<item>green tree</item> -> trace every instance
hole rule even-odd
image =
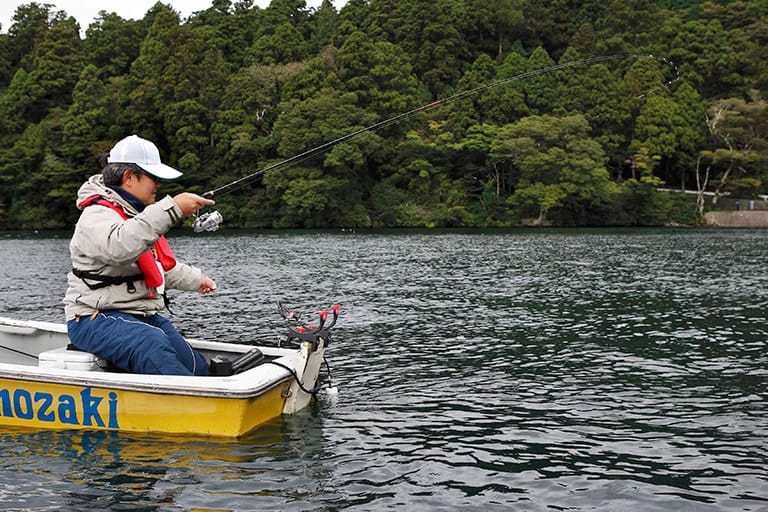
[[[611,225],[632,226],[660,226],[667,225],[673,220],[672,215],[674,205],[669,194],[658,191],[661,181],[650,173],[644,171],[639,179],[628,179],[621,184],[614,200],[607,223]]]
[[[682,81],[674,92],[673,97],[677,107],[676,120],[674,125],[677,148],[672,164],[672,168],[678,171],[680,187],[683,191],[694,184],[691,178],[694,174],[696,156],[706,143],[707,138],[706,109],[702,97],[687,81]]]
[[[74,208],[71,207],[81,177],[74,178],[71,168],[49,149],[55,143],[56,135],[60,130],[56,123],[47,121],[28,126],[9,149],[0,149],[0,174],[3,182],[13,183],[11,187],[4,187],[0,195],[0,210],[7,210],[6,225],[1,227],[8,229],[60,229],[68,226],[71,221]]]
[[[11,67],[15,69],[21,67],[29,70],[37,45],[44,39],[52,23],[67,17],[63,11],[53,12],[53,4],[31,2],[17,7],[12,18],[8,32],[11,41],[9,58]]]
[[[645,147],[648,152],[654,159],[659,161],[672,156],[677,148],[677,131],[675,125],[679,110],[675,102],[670,98],[652,94],[644,104],[636,120],[634,140],[630,143],[630,150],[637,152],[641,147]]]
[[[659,61],[651,57],[634,59],[624,75],[622,81],[622,90],[626,91],[625,108],[628,113],[626,126],[622,127],[624,139],[632,145],[626,151],[626,161],[630,166],[632,180],[638,178],[637,155],[641,148],[642,144],[638,139],[636,132],[639,120],[641,132],[647,128],[648,133],[641,133],[641,138],[653,130],[650,126],[654,119],[666,125],[666,120],[653,116],[662,108],[662,104],[667,105],[666,100],[654,99],[650,107],[646,106],[650,99],[668,96],[667,81],[662,71]],[[670,132],[668,127],[664,127],[664,133]],[[645,118],[640,117],[645,110]],[[646,147],[647,151],[653,149]],[[652,162],[658,162],[657,158]]]
[[[465,38],[482,54],[494,55],[496,59],[502,59],[512,46],[514,42],[524,31],[525,21],[523,12],[524,0],[499,0],[492,2],[481,0],[467,0]]]
[[[46,139],[43,128],[39,123],[29,127],[16,137],[14,144],[0,149],[0,178],[4,185],[0,191],[3,198],[3,210],[7,211],[7,224],[2,227],[5,229],[34,229],[43,228],[47,210],[45,202],[40,201],[40,192],[47,189],[47,180],[42,170],[45,155]]]
[[[768,85],[768,8],[762,0],[704,2],[639,0],[537,2],[533,0],[349,0],[338,13],[329,0],[314,10],[303,0],[274,0],[263,10],[252,0],[216,0],[184,21],[170,6],[158,1],[136,22],[102,11],[81,40],[78,24],[51,4],[31,3],[18,7],[8,32],[0,38],[0,221],[14,226],[55,226],[63,220],[51,210],[70,211],[73,191],[93,169],[93,157],[132,132],[156,141],[164,159],[186,171],[184,178],[166,186],[171,194],[185,187],[214,188],[321,145],[317,155],[268,173],[265,180],[218,198],[217,205],[235,226],[419,226],[514,225],[524,216],[560,224],[601,224],[607,219],[626,225],[662,224],[691,217],[657,188],[660,184],[750,197],[767,192],[768,154],[764,147],[764,98]],[[548,114],[527,126],[547,125],[565,141],[536,136],[536,147],[500,135],[533,114]],[[601,183],[595,169],[608,169],[619,186],[618,193],[588,193],[586,183]],[[499,150],[509,140],[530,151],[524,160]],[[389,118],[394,121],[340,143],[325,144]],[[595,56],[612,57],[595,64],[566,65]],[[479,88],[478,92],[451,102],[434,101]],[[581,115],[590,129],[567,131]],[[591,152],[595,165],[575,156]]]
[[[532,111],[540,113],[549,113],[554,109],[556,100],[558,97],[558,71],[552,71],[550,72],[535,74],[526,78],[523,82],[523,88],[526,95],[526,102]],[[540,47],[535,49],[529,58],[527,64],[526,72],[533,72],[546,69],[554,65],[555,63],[541,46]]]
[[[545,224],[550,210],[568,205],[572,208],[608,204],[615,189],[605,166],[605,157],[600,145],[589,136],[590,127],[582,115],[574,115],[561,118],[545,115],[528,117],[502,128],[492,143],[491,156],[496,159],[509,158],[519,174],[516,190],[508,201],[524,214],[535,209],[535,225]]]
[[[263,12],[254,37],[254,42],[248,52],[247,63],[266,64],[285,63],[303,60],[308,57],[309,22],[309,11],[304,0],[272,0],[269,5]]]
[[[601,145],[611,162],[618,166],[625,158],[624,152],[628,143],[627,139],[630,134],[625,128],[631,118],[630,104],[627,100],[628,94],[623,81],[617,77],[618,71],[612,71],[606,62],[566,68],[560,71],[561,80],[557,90],[561,92],[555,100],[555,112],[570,114],[583,114],[593,128],[594,137]],[[579,61],[585,57],[574,48],[569,48],[563,55],[560,64]]]
[[[652,49],[659,42],[655,39],[659,25],[663,23],[666,13],[659,8],[653,0],[613,0],[605,6],[601,16],[596,20],[595,28],[601,48],[607,52],[636,52],[642,49]]]
[[[448,96],[453,89],[447,84],[454,84],[466,68],[470,58],[467,46],[456,26],[458,22],[458,15],[455,11],[457,2],[453,0],[440,0],[436,2],[429,1],[407,3],[417,8],[411,11],[404,25],[398,27],[397,43],[412,57],[413,68],[416,75],[427,87],[434,97]]]
[[[24,102],[18,106],[28,122],[35,123],[40,122],[53,107],[66,107],[71,101],[72,90],[77,81],[84,64],[82,45],[79,35],[79,27],[73,17],[53,23],[43,40],[36,47],[29,73],[21,86],[25,88]]]
[[[112,98],[107,94],[105,84],[99,79],[98,68],[92,64],[85,67],[73,91],[73,101],[63,117],[62,124],[62,146],[56,150],[65,157],[74,171],[80,170],[93,169],[99,155],[105,151],[110,145],[109,129],[115,120],[115,110],[112,104]]]
[[[217,160],[223,163],[223,172],[214,178],[210,186],[217,187],[252,173],[260,162],[266,162],[275,152],[275,141],[271,134],[280,110],[278,106],[281,100],[281,92],[286,82],[303,69],[302,64],[294,64],[270,66],[251,66],[241,69],[229,77],[228,82],[222,93],[213,134]]]
[[[248,54],[248,62],[264,64],[274,64],[294,62],[302,60],[307,53],[307,46],[301,29],[290,23],[282,23],[275,28],[274,33],[266,34],[262,36],[254,42]]]
[[[179,14],[158,2],[143,21],[153,20],[146,37],[142,42],[138,57],[133,61],[124,93],[125,97],[121,99],[124,111],[118,120],[123,136],[136,132],[167,147],[162,117],[157,114],[170,102],[174,101],[174,92],[177,82],[175,77],[169,76],[168,80],[164,80],[168,64],[173,60],[173,48],[180,44],[174,31],[179,26]]]
[[[757,71],[758,60],[754,59],[756,52],[755,44],[748,41],[741,30],[725,31],[718,19],[709,21],[697,20],[689,21],[678,26],[665,27],[665,31],[673,33],[672,48],[668,56],[679,66],[681,76],[702,92],[706,96],[722,96],[728,91],[738,90],[745,92],[751,87]]]
[[[127,101],[131,106],[119,120],[125,133],[138,132],[157,142],[166,158],[190,173],[188,177],[194,176],[197,182],[209,182],[216,170],[213,143],[213,132],[220,101],[222,84],[226,83],[227,67],[219,50],[206,44],[200,33],[187,25],[179,25],[178,16],[172,9],[162,9],[156,13],[155,21],[142,45],[140,54],[131,69]]]
[[[0,88],[6,87],[9,84],[14,72],[14,69],[11,61],[13,52],[13,44],[9,35],[2,33],[0,36]]]
[[[263,181],[271,195],[277,199],[275,205],[281,214],[275,226],[292,225],[306,227],[316,227],[324,224],[345,227],[370,225],[370,220],[362,209],[363,195],[370,180],[368,169],[369,159],[375,158],[380,146],[380,136],[370,133],[344,144],[336,145],[329,153],[314,150],[373,122],[373,114],[357,107],[357,94],[349,93],[340,95],[332,90],[325,90],[313,98],[281,104],[280,109],[283,113],[276,121],[273,134],[279,154],[286,157],[306,156],[297,162],[304,161],[304,166],[266,173]]]
[[[513,80],[504,84],[484,90],[477,95],[473,95],[450,107],[450,130],[460,139],[468,127],[479,122],[488,122],[498,124],[505,124],[526,115],[530,112],[525,102],[522,82]],[[496,66],[488,55],[482,53],[460,80],[457,85],[457,93],[461,93],[489,85],[498,80],[513,79],[520,69],[508,63],[513,60],[519,60],[523,67],[525,63],[523,58],[516,54],[510,54],[507,59],[506,65]]]
[[[135,21],[125,20],[116,14],[99,11],[99,17],[87,28],[84,46],[90,62],[97,67],[101,78],[113,77],[127,74],[133,61],[138,57],[140,44],[144,36],[141,30],[142,25]]]
[[[311,14],[310,21],[311,34],[308,43],[308,54],[315,55],[328,46],[335,46],[340,21],[338,13],[330,0],[323,0],[319,8]]]
[[[235,70],[245,66],[248,60],[248,52],[254,41],[254,32],[253,27],[260,25],[260,21],[263,11],[258,7],[254,7],[254,0],[240,0],[234,3],[229,0],[213,0],[208,9],[194,13],[188,23],[211,45],[217,48],[226,60]]]
[[[334,66],[338,71],[338,77],[342,81],[344,90],[357,94],[357,105],[361,108],[374,112],[385,118],[411,109],[428,98],[423,86],[413,73],[407,57],[397,45],[385,42],[373,42],[360,31],[349,35],[338,52]]]
[[[714,191],[713,204],[717,203],[718,199],[723,192],[727,191],[732,181],[750,177],[762,178],[768,170],[765,166],[768,161],[768,102],[761,100],[747,102],[740,98],[730,98],[719,101],[708,110],[707,123],[711,139],[711,148],[700,152],[697,168],[697,175],[700,183],[714,182]],[[700,185],[700,192],[705,188]]]

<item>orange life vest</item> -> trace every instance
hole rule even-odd
[[[155,289],[164,284],[164,277],[157,263],[159,262],[164,271],[168,271],[175,267],[176,261],[174,254],[169,245],[165,236],[161,235],[152,248],[141,254],[137,260],[137,264],[144,278],[145,283],[149,291],[150,298],[154,297]],[[82,208],[94,205],[98,205],[110,208],[115,211],[126,221],[129,217],[125,211],[117,204],[107,200],[98,195],[94,195],[85,199],[78,205]]]

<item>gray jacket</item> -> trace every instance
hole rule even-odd
[[[120,205],[129,217],[126,221],[113,209],[97,205],[85,207],[76,225],[70,244],[72,266],[77,269],[110,276],[130,276],[140,274],[137,259],[139,255],[151,248],[158,239],[182,218],[182,211],[169,195],[147,207],[139,213],[113,190],[105,186],[101,174],[91,177],[78,191],[77,205],[92,196],[97,195]],[[88,287],[84,281],[70,272],[68,276],[68,287],[64,300],[66,320],[90,314],[97,310],[118,310],[132,314],[149,315],[157,313],[165,307],[163,297],[157,294],[150,298],[150,291],[142,279],[135,281],[133,290],[125,283],[111,285],[94,290]],[[165,272],[165,287],[181,290],[196,291],[201,285],[202,273],[199,269],[178,261],[171,270]]]

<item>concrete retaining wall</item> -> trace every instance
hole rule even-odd
[[[708,225],[719,227],[734,227],[757,228],[768,228],[768,211],[762,210],[748,210],[746,211],[723,211],[709,212],[705,214],[705,219]]]

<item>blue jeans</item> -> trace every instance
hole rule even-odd
[[[70,340],[77,348],[94,354],[109,361],[119,368],[134,373],[173,375],[208,375],[208,365],[204,357],[189,345],[168,319],[158,314],[150,316],[138,316],[116,311],[99,312],[92,320],[88,315],[67,322],[68,333]]]

